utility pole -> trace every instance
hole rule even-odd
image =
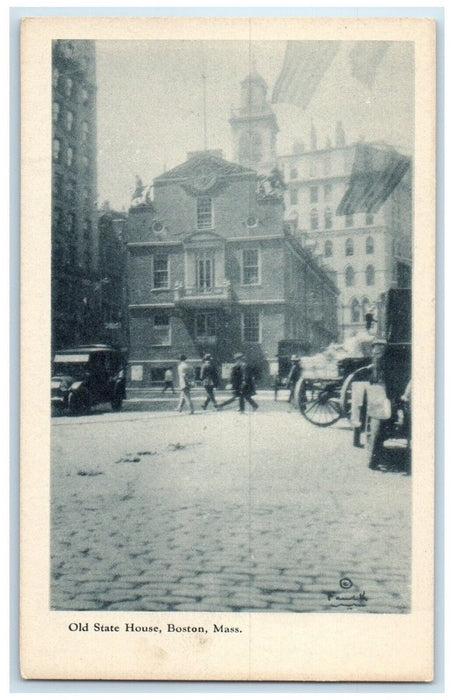
[[[202,73],[203,89],[203,109],[204,131],[204,149],[206,152],[207,148],[207,113],[206,106],[207,108],[206,101],[206,75]]]

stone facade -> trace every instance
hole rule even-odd
[[[132,386],[147,386],[162,379],[165,368],[176,365],[180,352],[198,369],[204,353],[210,352],[219,368],[224,365],[225,374],[235,352],[243,351],[255,365],[258,375],[265,381],[280,339],[293,338],[306,342],[307,352],[316,352],[337,338],[336,309],[337,290],[331,279],[285,227],[282,190],[259,190],[256,171],[223,160],[219,151],[205,151],[191,154],[186,162],[154,180],[154,198],[130,208],[127,227],[130,328],[130,378]]]
[[[52,299],[52,347],[62,347],[81,342],[92,342],[96,340],[99,320],[99,302],[95,288],[97,276],[98,256],[98,243],[96,197],[96,92],[95,49],[94,41],[70,41],[56,40],[52,46]]]
[[[300,231],[303,245],[308,246],[323,264],[332,269],[336,276],[336,285],[340,291],[338,315],[340,339],[353,335],[364,326],[365,310],[378,301],[381,294],[393,286],[409,286],[411,281],[412,237],[412,212],[411,175],[410,170],[378,210],[372,214],[360,212],[349,216],[336,216],[336,210],[348,187],[355,155],[355,144],[346,145],[342,127],[338,124],[335,145],[316,150],[304,151],[301,144],[295,144],[294,154],[278,157],[278,165],[287,184],[285,194],[286,218]]]

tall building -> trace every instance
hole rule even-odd
[[[137,188],[128,218],[130,341],[130,380],[132,386],[145,386],[163,379],[165,369],[177,363],[179,354],[183,352],[197,369],[205,352],[210,352],[218,366],[228,366],[235,352],[242,351],[246,353],[262,380],[266,379],[280,339],[299,339],[305,341],[307,353],[316,352],[337,338],[336,309],[337,290],[334,283],[285,226],[282,191],[270,180],[259,180],[254,170],[224,160],[220,151],[204,151],[189,154],[187,161],[156,178],[153,197],[140,195],[141,187]]]
[[[338,216],[336,211],[349,186],[356,150],[356,144],[347,145],[342,125],[338,122],[333,146],[328,142],[324,148],[318,148],[314,125],[311,131],[311,149],[306,151],[301,143],[296,143],[291,154],[278,157],[278,164],[287,185],[285,193],[286,218],[301,232],[302,240],[325,265],[335,271],[337,286],[340,292],[338,315],[340,339],[353,335],[363,326],[366,311],[377,302],[381,294],[396,285],[409,286],[411,275],[412,215],[411,177],[410,170],[393,191],[373,213],[357,213]],[[391,146],[378,146],[394,153]]]
[[[52,46],[52,288],[52,347],[61,347],[82,342],[92,342],[97,340],[99,313],[99,300],[96,286],[98,259],[98,244],[96,198],[96,82],[95,46],[93,41],[79,41],[55,40]]]

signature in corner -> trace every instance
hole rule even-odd
[[[357,594],[348,595],[342,594],[338,591],[328,591],[326,594],[331,607],[364,607],[368,599],[364,591]],[[353,582],[348,578],[341,578],[339,582],[339,587],[343,590],[347,590],[353,587]]]

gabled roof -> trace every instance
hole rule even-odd
[[[228,177],[234,175],[256,174],[254,170],[247,168],[235,163],[232,163],[218,156],[213,155],[208,152],[202,152],[192,156],[188,160],[155,178],[154,182],[165,180],[178,179],[183,179],[191,176],[198,167],[203,164],[209,166],[220,177]]]

